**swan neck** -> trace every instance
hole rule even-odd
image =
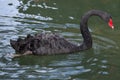
[[[92,15],[97,16],[98,16],[102,18],[102,16],[101,12],[97,11],[99,12],[97,12],[93,10],[94,11],[89,11],[89,12],[82,16],[80,24],[80,29],[83,39],[83,43],[79,46],[80,48],[81,50],[81,48],[85,50],[86,49],[88,49],[92,47],[92,38],[90,32],[88,28],[88,21],[89,17],[94,16]]]

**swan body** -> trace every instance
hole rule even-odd
[[[32,36],[28,34],[24,39],[18,38],[17,41],[11,40],[10,41],[11,46],[15,49],[16,53],[22,54],[25,55],[30,54],[39,55],[43,55],[60,54],[71,53],[80,51],[85,50],[86,50],[92,47],[92,38],[90,33],[88,29],[87,23],[90,16],[98,16],[106,22],[107,22],[109,26],[113,29],[114,27],[112,21],[112,17],[108,13],[98,10],[91,10],[89,11],[82,16],[80,24],[80,29],[83,39],[83,41],[80,46],[74,44],[70,42],[64,38],[55,33],[40,33],[33,36]]]

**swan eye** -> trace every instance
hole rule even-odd
[[[113,22],[111,18],[110,17],[108,24],[110,28],[114,29]]]

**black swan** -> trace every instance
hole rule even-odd
[[[83,39],[83,41],[80,46],[74,45],[76,44],[71,43],[62,37],[57,34],[53,33],[43,33],[37,34],[33,36],[32,37],[29,33],[26,38],[22,39],[20,38],[19,37],[17,41],[11,40],[10,41],[11,46],[15,49],[16,53],[18,53],[22,55],[34,54],[35,55],[43,55],[60,54],[71,53],[80,51],[85,50],[86,50],[92,47],[92,38],[90,33],[88,29],[88,25],[87,25],[89,17],[94,16],[98,16],[106,22],[107,22],[110,27],[110,28],[114,29],[114,27],[112,21],[112,17],[108,13],[98,10],[91,10],[89,11],[82,16],[80,24],[80,29]]]

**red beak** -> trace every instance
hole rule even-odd
[[[108,24],[110,28],[114,29],[113,22],[111,18],[108,23]]]

